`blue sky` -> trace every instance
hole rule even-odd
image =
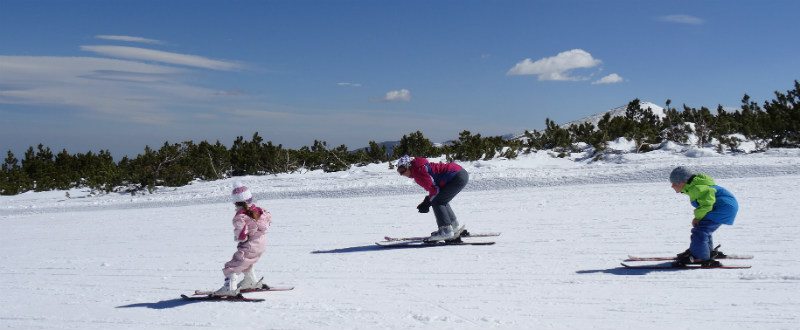
[[[800,44],[796,40],[798,1],[248,1],[31,1],[0,0],[0,148],[21,154],[26,148],[42,143],[57,151],[64,148],[73,153],[108,149],[117,157],[140,154],[146,144],[158,148],[164,141],[207,140],[230,144],[236,136],[250,137],[256,130],[267,140],[293,148],[312,144],[314,138],[358,149],[370,140],[389,141],[419,129],[435,142],[455,138],[462,129],[489,136],[542,128],[545,118],[566,122],[622,105],[635,98],[663,105],[668,98],[678,105],[738,107],[745,92],[759,102],[772,98],[773,92],[789,90],[800,75]]]

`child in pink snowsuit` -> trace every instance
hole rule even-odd
[[[271,223],[271,217],[270,213],[253,204],[252,194],[247,187],[237,182],[232,193],[232,197],[236,207],[236,213],[233,219],[234,235],[234,240],[238,242],[237,249],[231,260],[226,263],[223,270],[225,277],[224,285],[215,294],[220,295],[237,295],[242,289],[258,289],[264,286],[261,280],[256,280],[253,270],[253,266],[260,258],[266,247],[266,233]]]

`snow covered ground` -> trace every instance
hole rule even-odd
[[[294,291],[249,294],[268,299],[263,303],[191,302],[179,300],[179,295],[198,289],[217,289],[222,283],[221,267],[234,251],[230,221],[234,211],[227,199],[233,179],[160,189],[155,194],[89,196],[87,191],[31,193],[0,198],[0,307],[0,327],[24,329],[182,329],[187,328],[238,329],[395,328],[634,329],[796,329],[800,321],[800,242],[800,224],[795,217],[800,188],[800,150],[774,150],[764,153],[730,156],[687,150],[618,155],[596,163],[553,158],[543,152],[514,159],[465,164],[471,175],[470,185],[452,204],[461,221],[473,232],[502,231],[493,246],[454,246],[405,249],[382,249],[373,244],[385,235],[417,236],[434,230],[433,214],[417,214],[415,207],[423,195],[422,189],[379,164],[337,173],[310,173],[238,178],[253,189],[261,205],[274,214],[266,253],[257,267],[271,285],[295,285]],[[691,211],[687,196],[673,193],[665,177],[675,165],[689,165],[709,173],[738,197],[742,208],[734,226],[723,226],[714,237],[725,252],[755,255],[755,259],[729,262],[753,264],[753,269],[656,271],[621,269],[618,263],[629,254],[672,255],[688,247]]]

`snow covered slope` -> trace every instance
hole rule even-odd
[[[563,124],[562,127],[568,127],[572,124],[578,125],[584,123],[592,123],[596,127],[600,120],[604,117],[606,113],[610,114],[612,118],[615,117],[624,116],[627,108],[627,104],[604,112],[599,113],[574,121]],[[666,116],[665,112],[663,107],[659,106],[652,102],[642,101],[640,104],[642,109],[650,108],[657,117],[662,118]]]
[[[380,164],[338,173],[310,173],[238,178],[250,186],[263,206],[274,214],[267,251],[256,269],[273,285],[296,285],[295,291],[249,294],[268,299],[264,303],[188,302],[178,296],[196,289],[216,289],[222,284],[221,266],[235,250],[229,223],[234,211],[226,198],[233,180],[202,182],[180,188],[159,189],[155,194],[88,196],[84,191],[35,193],[0,198],[0,275],[4,294],[0,295],[0,327],[22,329],[370,329],[381,328],[634,329],[792,329],[800,322],[800,257],[796,257],[800,227],[795,215],[800,186],[800,153],[796,150],[774,150],[764,153],[734,156],[715,156],[658,151],[640,155],[624,154],[608,162],[589,163],[553,158],[542,152],[510,161],[497,160],[465,164],[471,175],[470,187],[453,201],[453,209],[471,231],[501,231],[493,246],[458,246],[406,249],[381,249],[373,244],[384,236],[424,235],[436,227],[432,214],[417,214],[415,207],[424,191]],[[723,226],[714,236],[725,252],[755,255],[755,259],[735,262],[753,264],[752,269],[660,271],[622,269],[618,263],[629,254],[668,255],[683,251],[688,245],[691,211],[687,196],[673,193],[665,176],[677,164],[694,166],[712,174],[738,197],[742,208],[734,226]]]

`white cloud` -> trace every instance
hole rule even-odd
[[[192,85],[184,81],[184,75],[191,70],[169,66],[117,59],[85,57],[19,56],[0,56],[0,104],[48,105],[62,108],[66,107],[108,116],[122,120],[153,124],[165,123],[176,117],[175,109],[188,108],[203,109],[230,102],[230,96],[220,96],[218,90]]]
[[[339,86],[348,87],[360,87],[363,85],[359,83],[344,82],[340,82],[336,84]]]
[[[243,68],[240,64],[232,62],[216,60],[200,56],[174,53],[136,47],[118,46],[96,46],[81,46],[82,50],[96,53],[108,56],[133,60],[153,61],[157,62],[187,66],[215,70],[229,71]]]
[[[411,100],[411,94],[409,90],[405,89],[401,89],[399,90],[395,90],[387,92],[383,100],[387,102],[407,102]]]
[[[548,80],[563,81],[585,80],[587,78],[572,76],[570,70],[595,67],[603,62],[601,60],[593,58],[591,54],[581,49],[572,49],[572,50],[561,52],[555,56],[543,58],[535,61],[527,58],[517,64],[507,72],[507,75],[537,75],[540,81]]]
[[[95,38],[100,39],[117,41],[134,42],[150,44],[164,44],[162,41],[158,40],[140,37],[131,36],[117,35],[96,35]]]
[[[659,17],[658,20],[665,22],[682,24],[695,25],[699,25],[704,23],[703,19],[693,16],[681,14],[674,15],[668,15]]]
[[[607,75],[596,81],[592,82],[592,84],[610,84],[619,83],[624,81],[623,77],[622,77],[615,73],[614,73]]]

